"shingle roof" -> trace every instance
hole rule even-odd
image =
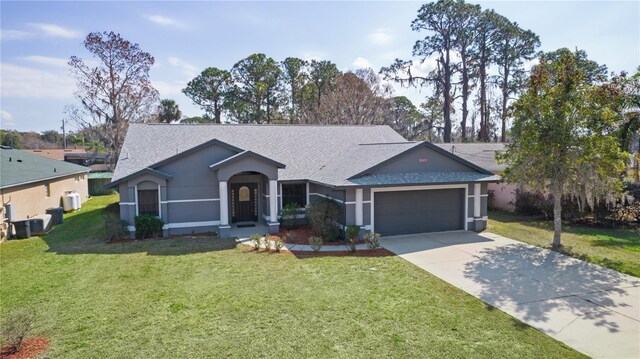
[[[354,184],[362,186],[379,186],[398,185],[421,184],[430,184],[434,183],[445,184],[476,182],[497,182],[501,178],[498,176],[475,172],[417,172],[415,173],[394,173],[369,175],[349,180]]]
[[[56,178],[89,171],[89,168],[66,162],[49,158],[19,150],[3,147],[0,148],[0,188],[10,187],[16,185],[25,184],[48,179]]]
[[[443,149],[456,155],[476,165],[494,173],[500,173],[507,167],[504,164],[500,165],[496,163],[495,156],[496,152],[503,151],[505,150],[505,143],[444,143],[440,144],[435,144]]]
[[[303,125],[295,126],[273,125],[189,125],[131,124],[128,131],[113,178],[114,182],[147,167],[194,147],[215,139],[247,151],[255,152],[286,165],[285,169],[279,169],[279,180],[313,179],[317,177],[329,180],[328,172],[335,173],[345,170],[339,177],[347,179],[351,166],[359,166],[360,161],[368,163],[378,161],[397,152],[392,151],[384,153],[376,150],[371,146],[366,149],[358,143],[409,143],[389,126],[325,126]],[[403,144],[399,147],[412,146]]]
[[[65,155],[72,154],[78,154],[86,152],[84,148],[79,149],[42,149],[24,150],[27,152],[35,154],[49,158],[59,160],[65,160]]]
[[[182,125],[151,124],[131,124],[128,131],[112,181],[112,186],[116,182],[139,171],[196,147],[204,145],[213,141],[231,146],[240,151],[251,151],[287,166],[278,170],[278,180],[310,180],[334,186],[351,186],[356,184],[348,179],[384,161],[419,145],[424,142],[409,142],[388,126],[332,126],[300,125]]]

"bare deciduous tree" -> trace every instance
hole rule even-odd
[[[154,120],[159,98],[157,90],[152,86],[149,77],[149,71],[154,62],[153,56],[141,50],[138,45],[130,42],[113,32],[95,32],[87,35],[83,45],[99,63],[94,68],[80,57],[72,56],[69,62],[72,72],[76,78],[77,89],[75,95],[82,107],[69,107],[66,114],[77,123],[80,129],[92,134],[92,138],[104,143],[106,147],[117,160],[129,122],[149,122]]]

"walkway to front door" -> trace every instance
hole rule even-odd
[[[491,305],[515,317],[575,349],[593,357],[604,358],[640,358],[640,279],[541,248],[532,246],[490,233],[450,232],[451,233],[412,235],[382,238],[382,246],[425,270]]]

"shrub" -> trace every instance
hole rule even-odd
[[[323,242],[323,241],[322,237],[313,235],[309,237],[308,241],[313,250],[313,251],[318,252],[322,246]]]
[[[341,219],[342,215],[342,210],[338,203],[331,199],[321,197],[314,200],[308,207],[306,211],[306,216],[314,234],[319,235],[331,242],[342,239],[343,231],[340,230],[337,225]]]
[[[515,211],[520,214],[529,215],[544,215],[546,219],[553,218],[553,198],[548,198],[540,192],[530,192],[516,189],[515,194]]]
[[[162,229],[164,222],[159,218],[155,216],[146,214],[144,215],[135,216],[136,238],[141,239],[152,237],[155,238],[162,235]]]
[[[286,228],[293,228],[296,224],[296,218],[298,207],[297,203],[290,203],[285,205],[281,211],[281,216],[280,220],[283,227]]]
[[[255,234],[250,237],[250,241],[253,243],[255,250],[259,250],[261,242],[261,237],[259,234]]]
[[[20,311],[14,313],[4,320],[0,329],[0,335],[7,344],[9,349],[9,353],[14,353],[18,351],[23,341],[29,334],[32,328],[34,318],[33,314]]]
[[[298,238],[295,232],[287,232],[286,235],[286,239],[287,239],[292,243],[293,243],[297,242]]]
[[[276,238],[275,236],[274,249],[277,251],[275,252],[280,252],[283,247],[285,242],[283,237],[279,236],[277,236]]]
[[[265,249],[268,253],[270,251],[271,247],[271,243],[272,237],[270,234],[266,234],[264,238],[264,243]]]
[[[128,223],[117,216],[111,213],[105,213],[103,216],[105,227],[105,236],[107,240],[110,240],[118,238],[123,238],[128,236]]]
[[[495,205],[495,191],[493,190],[488,190],[487,200],[487,204],[488,210],[493,210],[497,209]]]
[[[367,232],[365,235],[365,240],[369,249],[373,250],[380,247],[380,236],[382,236],[378,233]]]
[[[354,225],[348,225],[346,229],[347,237],[347,241],[351,251],[355,252],[359,233],[360,231],[360,226]]]

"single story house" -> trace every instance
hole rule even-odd
[[[72,191],[79,192],[82,202],[89,197],[87,176],[89,168],[35,154],[5,146],[0,146],[0,195],[4,206],[11,202],[13,218],[26,218],[46,213],[46,208],[61,207],[61,199],[65,192]]]
[[[128,223],[130,232],[135,232],[134,219],[137,215],[150,214],[160,217],[164,222],[164,235],[214,231],[223,237],[230,236],[238,224],[249,222],[268,226],[270,233],[279,232],[278,213],[284,206],[292,202],[302,208],[320,196],[334,199],[342,207],[342,218],[337,226],[358,225],[364,231],[373,231],[386,235],[462,230],[483,231],[487,222],[487,185],[500,179],[492,173],[429,142],[409,142],[388,126],[251,125],[196,125],[130,124],[110,186],[119,188],[121,218]]]
[[[441,148],[497,175],[500,175],[506,168],[506,164],[498,164],[494,155],[505,150],[505,143],[445,143],[436,145]],[[506,211],[515,211],[516,190],[518,185],[504,182],[489,183],[488,190],[492,193],[493,199],[493,207]]]

